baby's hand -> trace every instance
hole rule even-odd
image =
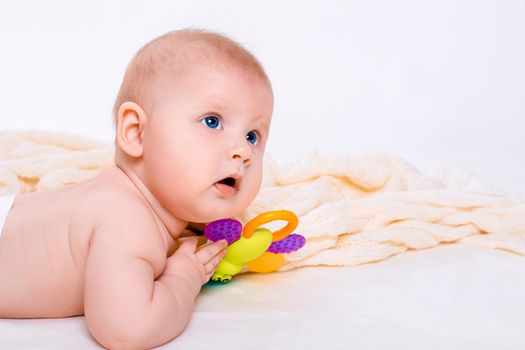
[[[200,286],[208,282],[215,271],[220,261],[226,253],[227,241],[223,240],[205,244],[197,248],[198,239],[193,237],[184,240],[178,249],[172,256],[168,257],[165,269],[163,275],[175,275],[191,281],[195,279],[196,277],[200,279]]]

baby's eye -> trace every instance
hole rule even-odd
[[[221,122],[219,118],[215,116],[212,115],[205,118],[200,122],[211,129],[217,129],[221,127]]]
[[[258,140],[256,132],[252,131],[250,131],[246,136],[247,141],[255,145],[257,144]]]

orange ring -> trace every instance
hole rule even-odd
[[[272,238],[272,242],[278,241],[286,237],[295,230],[298,224],[298,219],[296,215],[292,212],[287,210],[277,210],[264,213],[257,216],[245,224],[243,231],[243,236],[246,238],[251,238],[255,230],[260,226],[266,223],[273,221],[279,220],[283,220],[288,222],[286,226],[279,230],[274,232]]]

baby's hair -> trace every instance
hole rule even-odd
[[[131,60],[126,70],[113,110],[113,119],[116,126],[118,110],[123,102],[130,101],[135,102],[144,108],[149,102],[151,87],[162,79],[169,79],[176,81],[178,73],[191,69],[192,65],[202,63],[212,66],[222,66],[239,69],[247,73],[253,74],[271,84],[262,66],[255,57],[238,43],[222,34],[199,29],[183,29],[169,32],[149,42],[140,49]]]

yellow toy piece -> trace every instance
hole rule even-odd
[[[272,233],[270,230],[263,228],[257,228],[252,237],[248,239],[242,236],[236,241],[227,247],[227,254],[223,257],[211,279],[213,281],[217,281],[226,282],[231,280],[232,276],[240,272],[244,264],[262,255],[269,247],[272,241]]]

